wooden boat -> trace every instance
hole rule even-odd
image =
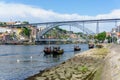
[[[59,48],[61,47],[53,47],[53,49],[50,48],[52,47],[45,47],[43,51],[44,51],[45,54],[55,54],[53,55],[63,54],[64,52],[64,50],[62,49]]]
[[[75,46],[74,49],[74,51],[80,51],[82,49],[78,46]]]
[[[63,54],[65,52],[63,51],[65,50],[61,49],[56,52],[59,54]]]
[[[101,44],[97,44],[96,47],[99,48],[103,48],[103,45]]]
[[[88,44],[89,49],[94,48],[94,44]]]
[[[59,48],[61,47],[53,47],[53,51],[51,52],[55,55],[62,54],[64,53],[64,50],[62,49]]]
[[[51,51],[51,47],[45,47],[43,51],[44,51],[45,54],[51,54],[52,50]]]

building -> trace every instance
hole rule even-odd
[[[45,29],[47,27],[43,26],[37,26],[36,31],[36,41],[39,41],[40,38],[44,38],[44,36],[40,36],[41,31]]]
[[[120,42],[120,25],[115,28],[112,28],[111,35],[113,42],[115,37],[116,39],[117,37],[117,42]]]
[[[35,42],[37,36],[35,35],[37,35],[37,31],[38,31],[36,26],[29,26],[29,27],[31,30],[30,38],[30,42]]]
[[[5,33],[6,32],[10,33],[11,31],[11,29],[7,27],[0,27],[0,33]]]
[[[111,33],[110,32],[106,32],[106,37],[111,36]]]
[[[116,27],[116,31],[119,32],[120,32],[120,25]]]
[[[15,22],[6,22],[6,25],[15,25],[17,23]]]

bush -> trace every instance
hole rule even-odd
[[[77,68],[79,69],[77,70],[79,70],[83,73],[86,73],[88,71],[88,67],[86,66],[81,66]]]
[[[103,48],[103,45],[99,45],[101,44],[95,46],[98,48]]]

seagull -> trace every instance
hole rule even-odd
[[[17,59],[17,63],[21,62],[19,61],[21,60]]]
[[[34,57],[30,56],[31,59]]]

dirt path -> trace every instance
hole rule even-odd
[[[111,53],[110,51],[110,55],[109,53],[108,55],[105,59],[105,64],[103,69],[102,80],[120,80],[120,45],[113,44],[110,49]]]

